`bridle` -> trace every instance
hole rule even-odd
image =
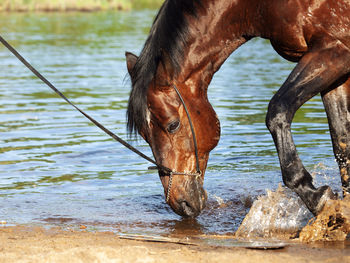
[[[0,42],[25,65],[28,69],[48,86],[63,99],[98,127],[115,140],[123,145],[127,148],[146,160],[154,164],[156,166],[148,168],[155,169],[159,171],[163,171],[166,176],[169,176],[169,180],[168,185],[166,196],[166,202],[169,203],[171,189],[173,176],[176,175],[194,176],[197,180],[202,174],[200,169],[199,162],[198,149],[196,137],[192,121],[189,113],[185,103],[180,93],[175,84],[173,86],[184,108],[190,125],[194,147],[196,162],[196,172],[194,173],[181,172],[175,171],[157,162],[144,154],[105,127],[100,123],[79,108],[75,105],[62,93],[49,81],[42,75],[8,43],[5,39],[0,36]]]
[[[184,108],[190,125],[192,136],[194,147],[196,163],[196,172],[194,173],[188,173],[184,172],[182,173],[174,171],[170,172],[169,177],[169,181],[166,196],[166,202],[169,203],[171,187],[172,185],[172,181],[173,175],[180,175],[195,176],[195,180],[201,176],[201,172],[199,164],[199,160],[198,149],[197,143],[196,136],[191,118],[185,102],[184,101],[182,96],[175,84],[173,84],[173,87],[179,97],[182,104]]]
[[[201,172],[199,164],[199,159],[197,142],[196,135],[194,130],[193,123],[191,118],[187,107],[185,101],[184,101],[182,96],[175,84],[172,85],[178,96],[183,106],[187,116],[189,122],[192,135],[193,143],[194,147],[194,151],[196,162],[196,173],[180,172],[174,171],[168,168],[165,172],[166,172],[169,177],[168,186],[166,194],[166,202],[169,203],[170,195],[172,184],[173,175],[177,175],[194,176],[195,178],[196,179],[200,177],[202,173]],[[164,171],[161,166],[158,166],[154,167],[149,167],[149,169],[155,169]]]

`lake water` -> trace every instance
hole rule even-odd
[[[147,170],[149,164],[111,139],[56,95],[27,69],[4,47],[0,45],[0,221],[6,221],[8,225],[18,224],[75,228],[84,225],[90,230],[109,230],[121,233],[136,233],[165,235],[188,234],[233,234],[247,212],[246,203],[264,193],[266,189],[275,189],[282,180],[276,151],[271,137],[264,123],[268,102],[294,66],[278,56],[266,40],[255,39],[238,49],[226,62],[214,78],[209,88],[209,98],[221,120],[222,134],[219,145],[212,151],[206,174],[205,185],[209,198],[207,207],[196,220],[185,220],[173,213],[164,201],[163,190],[156,172]],[[156,11],[50,14],[0,14],[0,33],[29,61],[77,105],[116,133],[126,138],[126,109],[130,88],[125,63],[124,51],[139,53],[146,38]],[[310,101],[297,112],[293,125],[294,137],[300,155],[305,165],[315,176],[316,185],[329,184],[337,191],[341,191],[337,165],[333,156],[327,122],[320,96]],[[131,143],[151,157],[150,149],[141,139]]]

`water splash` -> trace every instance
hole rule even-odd
[[[259,238],[286,237],[288,238],[294,235],[301,230],[312,217],[312,215],[298,196],[291,190],[280,185],[275,192],[267,190],[267,194],[258,198],[253,204],[249,212],[243,221],[236,233],[236,237],[241,237],[251,239]]]

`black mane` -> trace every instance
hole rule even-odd
[[[200,0],[166,0],[160,9],[154,21],[149,34],[142,51],[131,73],[132,88],[128,104],[127,115],[128,120],[127,127],[130,134],[139,132],[146,122],[147,102],[147,93],[150,82],[154,79],[159,63],[165,63],[164,58],[165,53],[175,74],[179,72],[182,56],[183,48],[186,42],[188,31],[188,26],[185,15],[196,16],[198,6],[200,6]]]

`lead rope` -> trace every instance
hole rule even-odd
[[[174,174],[170,173],[168,184],[168,186],[166,196],[166,203],[168,203],[169,205],[170,194],[172,183],[173,175]]]
[[[118,142],[125,146],[127,148],[153,164],[156,165],[158,170],[162,170],[169,174],[172,170],[158,163],[152,159],[145,155],[134,147],[112,132],[90,116],[75,105],[63,94],[49,81],[43,76],[26,60],[22,56],[5,40],[0,35],[0,40],[5,47],[9,49],[9,51],[15,55],[27,68],[48,86],[63,99],[77,110],[98,127]]]
[[[201,172],[199,167],[199,163],[198,150],[196,138],[193,126],[190,116],[185,103],[180,93],[174,84],[173,86],[181,101],[183,105],[187,115],[189,122],[192,134],[194,144],[196,161],[196,173],[183,173],[174,171],[169,168],[162,165],[158,163],[141,152],[105,127],[74,104],[62,93],[49,81],[42,75],[25,59],[0,35],[0,42],[14,55],[35,75],[54,91],[57,94],[69,104],[77,110],[99,128],[115,140],[120,143],[127,148],[146,160],[157,166],[152,168],[163,171],[169,175],[169,180],[167,192],[166,197],[166,202],[169,202],[172,183],[173,175],[180,175],[195,176],[195,178],[201,177]]]

